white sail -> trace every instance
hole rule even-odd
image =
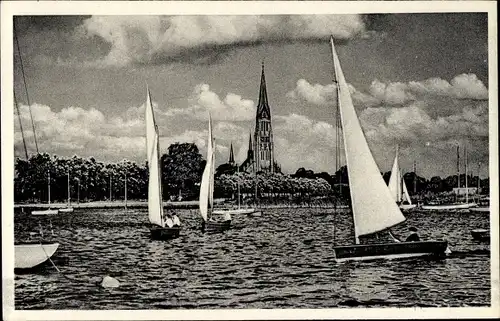
[[[399,166],[398,150],[397,148],[396,154],[393,165],[391,170],[391,174],[388,186],[392,196],[396,202],[400,202],[407,201],[411,206],[411,200],[404,179],[401,174]]]
[[[398,160],[398,151],[396,151],[396,155],[394,161],[391,171],[391,174],[388,186],[389,189],[393,198],[396,202],[401,202],[402,200],[401,183],[401,177],[399,169]]]
[[[148,201],[148,207],[149,221],[154,224],[164,227],[163,216],[162,186],[161,183],[161,172],[159,152],[159,137],[158,128],[155,122],[154,113],[149,89],[147,89],[147,98],[145,111],[146,133],[147,157],[149,172]]]
[[[411,199],[408,192],[406,184],[404,180],[404,178],[402,178],[403,193],[402,198],[403,201],[407,201],[410,205],[412,204]]]
[[[204,221],[207,221],[208,217],[208,209],[213,207],[213,200],[214,168],[214,160],[213,143],[212,130],[211,117],[209,116],[208,138],[207,145],[207,160],[205,168],[202,177],[200,189],[199,204],[200,213]]]
[[[358,236],[370,234],[386,229],[404,221],[405,217],[394,200],[382,176],[369,148],[353,105],[348,86],[345,80],[334,46],[332,36],[331,41],[331,47],[338,89],[338,100],[343,132],[344,145],[346,157],[348,172],[356,241],[359,242]]]

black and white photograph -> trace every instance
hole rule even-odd
[[[58,2],[2,2],[2,243],[4,320],[136,319],[348,318],[407,317],[499,317],[498,234],[497,34],[495,2],[466,1],[454,2],[344,2],[192,2]]]

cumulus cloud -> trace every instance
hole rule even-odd
[[[96,36],[108,43],[111,47],[108,54],[97,63],[105,65],[116,65],[160,63],[171,61],[182,60],[208,62],[219,57],[223,53],[238,46],[249,46],[267,42],[285,42],[324,39],[332,35],[338,39],[348,39],[363,32],[364,26],[362,19],[359,15],[298,15],[286,16],[272,15],[204,16],[93,16],[83,22],[76,34],[90,37]]]
[[[407,105],[413,102],[423,101],[435,97],[443,97],[453,99],[488,100],[488,90],[483,83],[475,74],[462,74],[456,76],[449,82],[440,78],[432,78],[422,81],[413,81],[406,83],[399,82],[385,83],[377,79],[373,80],[366,93],[358,90],[353,86],[348,84],[354,105],[366,107],[385,106],[402,106]],[[315,105],[336,105],[336,85],[332,83],[328,85],[316,84],[312,84],[304,79],[299,79],[296,84],[295,88],[285,95],[293,102],[304,102]]]
[[[317,171],[322,170],[334,171],[335,163],[335,158],[334,154],[335,146],[335,127],[328,123],[319,121],[312,120],[306,116],[297,114],[290,114],[286,116],[275,116],[273,129],[275,142],[275,153],[277,162],[281,165],[284,171],[294,171],[301,167],[310,168]]]
[[[177,108],[169,109],[166,113],[166,115],[174,117],[184,115],[202,120],[208,120],[209,111],[213,120],[236,121],[243,121],[253,119],[255,116],[255,103],[251,100],[247,100],[236,94],[232,93],[228,93],[224,99],[221,99],[218,94],[210,90],[210,86],[207,84],[198,84],[188,99],[188,108]]]

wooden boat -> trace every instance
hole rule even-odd
[[[396,155],[394,161],[391,172],[391,174],[388,186],[391,193],[396,202],[402,210],[410,210],[415,208],[417,204],[412,204],[405,182],[400,170],[399,165],[398,156],[399,150],[398,146],[396,150]]]
[[[159,153],[160,149],[158,128],[155,121],[151,97],[149,89],[147,87],[147,96],[145,112],[146,134],[147,156],[149,177],[148,194],[148,217],[151,224],[150,229],[151,238],[155,240],[166,240],[178,237],[180,234],[181,226],[166,226],[163,207],[160,157]]]
[[[490,239],[490,231],[485,229],[476,229],[471,231],[471,234],[474,239],[474,240],[481,241],[489,241]]]
[[[369,148],[353,105],[348,86],[343,74],[333,41],[333,36],[330,41],[335,73],[335,81],[337,89],[337,104],[340,115],[349,180],[349,184],[354,226],[354,232],[355,244],[346,246],[333,246],[333,253],[336,262],[355,260],[387,259],[441,255],[445,254],[448,245],[446,241],[402,242],[370,244],[360,244],[360,237],[372,235],[387,231],[392,227],[405,221],[405,217],[396,203],[382,176]]]
[[[199,209],[202,220],[201,228],[202,232],[221,232],[229,229],[231,224],[231,213],[227,211],[219,211],[219,213],[213,211],[214,201],[213,197],[214,187],[215,157],[214,145],[215,145],[212,133],[212,121],[209,113],[207,150],[207,159],[205,168],[202,177],[200,189],[199,204]]]
[[[472,208],[477,206],[475,202],[469,203],[468,196],[468,188],[467,190],[468,184],[467,179],[468,175],[467,168],[467,153],[466,148],[464,152],[465,154],[465,178],[466,198],[465,203],[460,203],[458,202],[450,204],[426,204],[421,207],[423,210],[438,211],[446,211],[463,210],[467,211]],[[460,159],[459,146],[457,146],[457,166],[458,188],[460,188]]]
[[[67,193],[68,197],[67,202],[67,206],[63,208],[60,208],[59,211],[61,213],[70,213],[74,211],[73,207],[71,207],[70,186],[70,178],[69,171],[68,169],[67,178],[67,189],[68,189]]]
[[[49,260],[49,258],[53,256],[59,246],[59,243],[26,243],[22,244],[15,244],[15,269],[29,269],[34,268]]]
[[[33,215],[55,215],[59,213],[59,210],[57,209],[51,209],[50,207],[51,201],[50,203],[51,197],[51,193],[50,174],[50,170],[48,170],[48,207],[50,208],[43,210],[35,210],[30,213]]]

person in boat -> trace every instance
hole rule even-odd
[[[165,225],[170,228],[172,228],[174,225],[173,219],[171,214],[167,213],[165,217]]]
[[[172,215],[173,224],[174,226],[178,226],[179,227],[181,225],[180,220],[176,214],[175,211]]]
[[[409,230],[411,232],[409,236],[406,238],[406,242],[416,242],[420,241],[420,238],[415,227],[410,227]]]

